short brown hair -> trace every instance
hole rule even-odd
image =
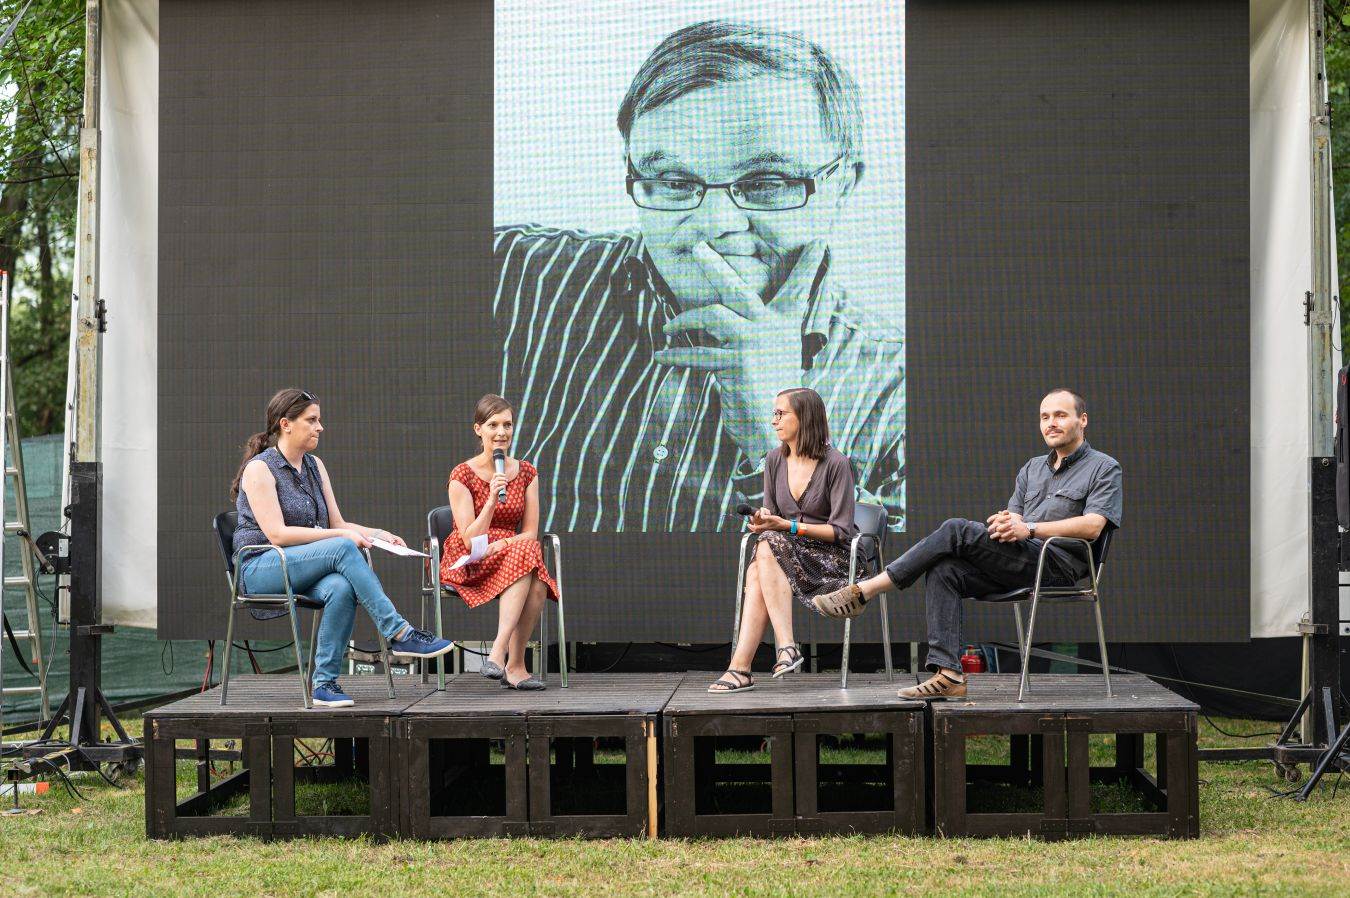
[[[1086,401],[1082,395],[1072,389],[1065,387],[1058,387],[1047,391],[1042,398],[1042,400],[1057,393],[1065,393],[1070,395],[1073,399],[1076,415],[1081,417],[1087,413]]]
[[[512,405],[501,396],[494,394],[486,394],[477,401],[474,411],[473,420],[474,425],[481,425],[497,414],[503,411],[514,411]]]
[[[780,392],[777,396],[787,396],[787,401],[798,419],[799,427],[797,441],[799,454],[805,457],[819,460],[824,458],[828,447],[829,435],[826,409],[822,399],[817,392],[809,388],[791,388]],[[790,455],[791,449],[784,445],[784,455]]]

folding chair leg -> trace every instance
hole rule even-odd
[[[308,683],[311,697],[312,699],[313,679],[315,668],[317,649],[317,640],[321,625],[324,609],[316,609],[313,620],[311,639],[310,643],[308,668],[309,674]]]
[[[1035,620],[1039,601],[1039,588],[1033,592],[1028,619],[1027,631],[1023,646],[1018,698],[1019,703],[1023,701],[1028,688],[1030,651],[1033,644],[1033,636]]]
[[[548,659],[547,655],[548,645],[548,607],[543,607],[539,619],[539,650],[536,659],[536,674],[542,683],[547,684],[548,672]],[[545,602],[549,601],[546,597]]]
[[[882,617],[883,654],[888,683],[894,681],[894,672],[893,668],[888,605],[886,593],[882,592],[880,606]]]
[[[227,704],[227,697],[230,668],[230,654],[236,609],[232,598],[230,609],[222,665],[221,695],[220,700],[221,707]]]
[[[387,638],[383,634],[379,634],[379,641],[380,645],[382,662],[386,676],[388,698],[395,698],[395,690],[392,675],[392,655],[390,651]]]
[[[1108,698],[1113,697],[1110,676],[1110,666],[1107,651],[1103,625],[1098,597],[1094,593],[1093,602],[1093,607],[1096,623],[1100,654],[1107,695]]]
[[[568,688],[568,660],[567,643],[565,635],[565,618],[562,597],[560,591],[556,612],[557,616],[561,687]]]
[[[846,689],[848,684],[848,680],[850,656],[851,626],[852,618],[847,618],[845,622],[841,664],[841,689]]]
[[[295,604],[293,600],[288,604],[288,617],[292,633],[293,643],[302,692],[303,703],[306,710],[311,709],[311,703],[309,679],[309,675],[305,668],[302,650],[302,643],[300,638]]]
[[[1014,615],[1019,657],[1020,660],[1024,651],[1024,629],[1019,602],[1013,602],[1012,607]]]
[[[443,614],[442,610],[443,600],[438,583],[436,588],[435,601],[436,636],[443,639]],[[446,655],[436,658],[437,670],[437,691],[445,692],[445,671]],[[459,650],[458,644],[455,651],[456,656]]]

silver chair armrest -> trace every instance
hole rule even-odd
[[[849,572],[849,582],[852,583],[856,581],[856,574],[858,555],[858,548],[863,541],[870,541],[876,544],[879,553],[880,541],[875,535],[868,533],[859,533],[853,537],[850,542],[849,561],[850,565]]]
[[[541,532],[539,539],[540,543],[547,543],[552,549],[554,564],[553,576],[559,591],[560,600],[563,588],[562,581],[561,542],[558,534],[550,532]]]
[[[1042,577],[1043,569],[1049,548],[1055,542],[1074,544],[1085,548],[1089,569],[1090,578],[1095,587],[1097,580],[1097,574],[1095,562],[1092,555],[1092,542],[1083,538],[1063,536],[1050,536],[1045,539],[1039,555],[1035,583],[1039,590]]]
[[[286,557],[282,548],[271,544],[259,544],[243,547],[235,553],[234,559],[235,575],[233,579],[233,598],[238,599],[240,592],[240,584],[242,577],[241,563],[246,557],[271,551],[276,552],[280,559],[283,583],[288,597],[293,596],[288,575]]]

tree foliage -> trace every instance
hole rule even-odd
[[[1333,201],[1336,231],[1339,290],[1341,313],[1341,345],[1343,359],[1350,329],[1350,268],[1350,0],[1325,3],[1325,14],[1327,23],[1326,60],[1328,94],[1331,110]]]
[[[63,430],[78,178],[78,143],[83,81],[84,4],[78,0],[33,0],[7,45],[0,52],[0,268],[12,273],[10,348],[21,431],[27,436]],[[0,34],[24,7],[24,0],[0,0]]]

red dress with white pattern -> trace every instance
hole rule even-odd
[[[452,563],[470,552],[456,528],[447,537],[442,548],[440,575],[442,583],[453,585],[468,606],[473,608],[489,602],[520,578],[534,572],[547,587],[550,597],[556,600],[558,596],[557,586],[545,567],[540,543],[536,540],[518,540],[474,563],[451,571]],[[490,544],[517,535],[524,516],[527,488],[537,476],[537,470],[530,462],[521,460],[519,474],[507,483],[505,502],[498,502],[487,532]],[[461,463],[451,472],[450,480],[463,484],[472,494],[475,518],[481,513],[489,497],[489,483],[477,475],[467,463]]]

